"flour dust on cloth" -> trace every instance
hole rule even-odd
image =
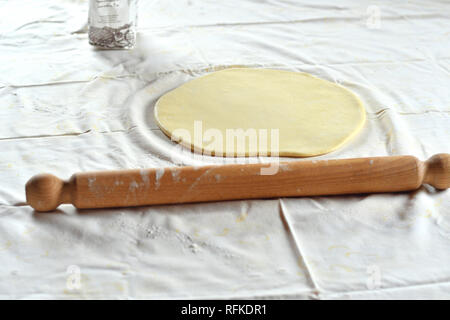
[[[365,120],[365,110],[359,98],[349,90],[337,84],[315,77],[310,74],[268,69],[234,68],[212,73],[189,82],[162,96],[157,102],[155,108],[155,118],[162,131],[173,140],[200,153],[218,156],[257,156],[274,155],[298,157],[314,156],[328,153],[338,148],[354,136],[363,127]]]

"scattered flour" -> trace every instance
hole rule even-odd
[[[284,172],[285,171],[292,171],[292,167],[291,169],[287,163],[280,163],[279,166],[280,170]]]
[[[131,183],[130,181],[129,187],[129,191],[133,192],[137,191],[136,190],[139,186],[137,182],[136,181],[132,181]]]
[[[88,178],[88,187],[91,188],[92,188],[96,180],[96,179],[95,177],[92,177]]]
[[[180,171],[178,170],[172,170],[172,177],[175,182],[179,182],[180,180]]]
[[[147,189],[150,185],[150,181],[149,176],[147,171],[143,169],[141,169],[140,172],[141,177],[144,183]]]
[[[156,175],[155,188],[156,190],[159,189],[160,185],[160,180],[164,174],[165,173],[165,169],[163,168],[157,168],[156,171]]]

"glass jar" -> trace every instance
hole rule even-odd
[[[89,7],[88,35],[90,44],[105,49],[130,49],[134,47],[136,43],[137,4],[137,0],[89,0]]]

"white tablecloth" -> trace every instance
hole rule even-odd
[[[409,154],[425,159],[436,153],[450,153],[450,4],[446,1],[229,0],[220,2],[212,0],[140,1],[138,45],[131,51],[95,51],[88,43],[85,25],[88,5],[86,0],[0,0],[0,294],[0,298],[132,298],[307,298],[311,299],[450,298],[450,192],[426,187],[410,193],[278,199],[80,211],[67,204],[54,213],[35,213],[25,202],[24,185],[31,176],[40,172],[50,172],[64,179],[79,171],[131,168],[143,168],[224,162],[217,158],[195,159],[175,146],[156,126],[152,111],[158,97],[185,82],[207,73],[235,66],[270,68],[304,72],[341,84],[358,94],[365,103],[369,119],[359,136],[339,150],[318,158],[324,159]]]

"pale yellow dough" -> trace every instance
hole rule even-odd
[[[320,155],[333,151],[350,139],[363,127],[365,120],[365,110],[362,103],[355,94],[341,86],[308,74],[276,70],[236,68],[215,72],[191,81],[166,94],[159,99],[155,107],[155,117],[159,126],[167,136],[198,152],[222,156],[276,155],[299,157]],[[261,129],[267,129],[267,149],[262,145],[253,145],[247,140],[244,154],[237,146],[218,141],[219,133],[226,139],[228,129],[238,129],[249,130],[258,133],[258,139],[262,141],[264,137],[259,135]],[[271,129],[279,129],[279,146],[271,141]],[[203,134],[211,128],[205,138],[199,134],[199,120]],[[197,136],[195,139],[194,124],[197,128]]]

